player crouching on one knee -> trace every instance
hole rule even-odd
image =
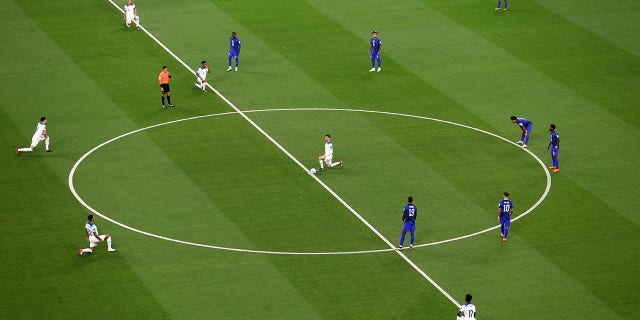
[[[325,153],[318,158],[319,160],[319,166],[320,164],[319,170],[322,171],[324,170],[324,164],[326,163],[327,167],[330,168],[338,166],[338,167],[342,167],[343,163],[342,161],[334,162],[332,162],[333,152],[333,145],[331,141],[331,135],[327,134],[325,136]]]
[[[86,241],[89,242],[89,248],[79,249],[79,255],[81,256],[85,253],[93,253],[95,247],[100,243],[106,241],[108,246],[107,251],[112,252],[116,251],[116,249],[112,248],[112,239],[109,234],[105,234],[99,235],[97,227],[94,222],[94,215],[90,215],[86,218],[88,220],[85,225]]]

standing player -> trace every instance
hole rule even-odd
[[[410,243],[409,250],[413,249],[413,246],[415,238],[414,235],[416,227],[415,226],[415,221],[417,217],[417,207],[412,203],[413,199],[410,195],[408,198],[408,204],[405,205],[403,209],[402,221],[403,221],[402,233],[398,250],[402,250],[405,237],[407,232],[410,232]]]
[[[529,120],[525,118],[519,118],[515,116],[511,116],[510,118],[512,123],[517,123],[522,132],[521,139],[516,143],[522,145],[523,148],[526,148],[529,140],[530,134],[532,130],[532,122]]]
[[[552,160],[552,166],[549,166],[553,172],[558,172],[560,171],[558,158],[560,146],[560,139],[559,134],[555,131],[556,127],[555,124],[551,124],[549,129],[550,133],[550,142],[548,146],[548,151],[549,149],[551,154]]]
[[[503,200],[499,201],[498,208],[498,218],[500,225],[501,232],[502,242],[506,242],[507,240],[510,224],[511,217],[513,212],[514,205],[509,199],[509,193],[504,191],[503,196]]]
[[[501,4],[501,0],[498,0],[497,5],[498,6],[494,9],[497,11],[500,10]],[[504,6],[503,11],[506,11],[507,10],[508,2],[507,0],[504,0]]]
[[[235,66],[235,70],[237,73],[238,69],[239,61],[239,57],[241,46],[240,39],[237,38],[235,32],[232,32],[229,40],[230,42],[229,54],[228,59],[228,68],[226,71],[228,72],[232,70],[232,59],[236,58],[235,59],[236,64]]]
[[[167,105],[165,105],[165,96],[168,102],[168,107],[174,107],[174,106],[171,102],[169,80],[172,76],[171,75],[168,71],[167,66],[163,66],[161,72],[158,77],[162,95],[162,108],[165,109],[167,108]]]
[[[132,3],[132,0],[128,0],[128,3],[124,5],[124,18],[126,27],[129,28],[131,25],[132,20],[136,25],[136,29],[140,29],[139,20],[135,4]]]
[[[325,151],[324,155],[320,156],[319,157],[319,163],[320,165],[319,170],[322,171],[324,170],[324,163],[326,163],[328,168],[331,168],[335,166],[339,166],[342,167],[343,163],[342,161],[337,161],[339,162],[332,163],[333,151],[333,146],[331,141],[331,137],[328,133],[326,136],[325,134]]]
[[[376,30],[372,32],[372,37],[370,40],[370,46],[369,51],[368,51],[371,58],[371,62],[372,68],[368,71],[372,72],[376,71],[375,64],[375,63],[377,59],[378,65],[377,72],[381,72],[381,64],[380,53],[382,45],[382,42],[380,38],[378,38],[378,34]]]
[[[207,83],[206,80],[207,74],[211,73],[210,72],[206,64],[206,61],[202,60],[201,65],[197,70],[196,73],[198,83],[193,84],[196,88],[200,88],[203,92],[206,92],[206,87]]]
[[[39,143],[40,141],[45,140],[45,148],[46,152],[51,152],[53,151],[49,148],[50,140],[46,129],[47,119],[44,115],[40,120],[40,121],[37,125],[36,130],[32,138],[32,141],[30,147],[21,148],[17,148],[15,151],[16,155],[18,155],[22,152],[32,152]]]
[[[81,249],[79,251],[79,256],[81,256],[85,253],[93,253],[94,248],[96,247],[98,243],[106,241],[108,247],[107,252],[113,252],[117,250],[112,247],[112,239],[110,235],[108,234],[99,235],[97,227],[94,222],[94,216],[90,214],[87,218],[87,221],[85,225],[86,241],[89,242],[89,248]]]
[[[466,294],[465,300],[465,304],[461,306],[457,314],[457,320],[466,320],[471,319],[475,320],[476,318],[476,307],[471,302],[472,298],[472,294]]]

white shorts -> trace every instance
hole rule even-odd
[[[36,147],[39,143],[39,142],[44,140],[46,139],[43,135],[37,136],[39,135],[35,135],[32,137],[32,141],[31,145],[32,147]]]
[[[328,156],[324,156],[324,162],[329,164],[332,163],[332,155]]]
[[[91,248],[95,247],[101,242],[97,238],[92,235],[92,236],[89,237],[90,247]],[[104,235],[99,235],[99,238],[104,241],[105,239],[105,235],[103,234]]]
[[[129,26],[130,26],[132,21],[136,21],[134,22],[139,23],[139,17],[135,15],[126,15],[126,25]]]
[[[202,85],[203,83],[207,83],[206,78],[206,76],[204,81],[199,75],[197,78],[198,83]]]

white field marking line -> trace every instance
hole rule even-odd
[[[143,234],[165,240],[191,245],[208,248],[233,251],[267,254],[298,255],[327,255],[354,254],[387,252],[395,249],[386,249],[332,252],[294,252],[251,250],[225,247],[194,243],[145,232],[121,223],[108,217],[89,206],[77,193],[73,184],[73,177],[77,168],[83,160],[91,154],[106,145],[124,137],[149,129],[181,122],[203,118],[236,114],[236,112],[226,112],[222,113],[196,116],[166,122],[149,126],[132,131],[111,139],[95,147],[89,151],[78,160],[70,172],[69,180],[70,190],[79,201],[89,210],[103,218],[126,229]],[[448,121],[433,118],[397,113],[369,110],[326,108],[281,108],[277,109],[246,110],[245,113],[280,111],[344,111],[380,114],[414,118],[441,122],[475,130],[501,139],[516,146],[516,144],[504,138],[486,131],[472,127]],[[499,225],[473,233],[458,237],[425,244],[416,245],[413,247],[421,247],[437,245],[472,237],[499,228]],[[546,197],[549,191],[551,184],[551,178],[546,167],[542,165],[547,175],[547,185],[545,191],[536,204],[512,220],[513,221],[517,220],[533,211]],[[536,155],[530,153],[538,162],[542,163]]]

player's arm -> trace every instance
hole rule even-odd
[[[407,217],[405,212],[403,212],[402,217],[402,223],[404,223]]]
[[[47,138],[47,134],[46,130],[47,129],[43,130],[42,134],[44,138]]]
[[[559,148],[560,142],[560,138],[561,137],[557,136],[557,141],[556,148]]]
[[[377,55],[379,55],[381,51],[382,46],[382,42],[381,41],[378,47]]]
[[[526,128],[523,124],[519,123],[519,126],[523,134],[528,135],[527,130],[526,132]]]

